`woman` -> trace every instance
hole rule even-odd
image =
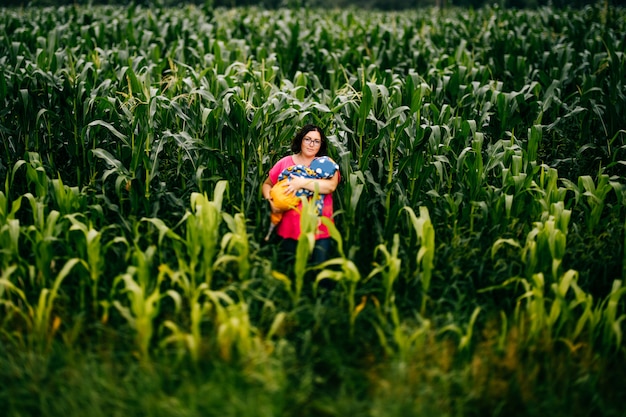
[[[273,205],[270,193],[272,186],[277,183],[279,176],[286,168],[298,165],[309,167],[315,158],[327,155],[328,141],[322,129],[314,125],[305,125],[292,140],[291,149],[293,153],[279,160],[270,170],[268,177],[262,186],[262,194],[264,199],[268,200],[273,214],[281,211]],[[322,216],[332,220],[333,212],[333,201],[332,194],[336,189],[340,179],[339,169],[332,177],[315,179],[293,175],[285,189],[287,194],[293,194],[301,190],[317,191],[320,195],[323,195]],[[300,234],[300,215],[298,209],[292,209],[284,213],[281,221],[276,227],[276,233],[281,238],[281,247],[286,252],[294,254]],[[320,222],[315,237],[316,243],[312,258],[312,263],[320,263],[327,259],[331,245],[330,235],[327,227]]]

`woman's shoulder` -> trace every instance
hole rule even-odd
[[[291,166],[295,165],[294,161],[293,160],[292,155],[287,155],[275,163],[274,167],[278,168],[281,170],[289,166]]]
[[[274,164],[270,170],[270,175],[275,183],[280,173],[288,167],[293,166],[294,164],[292,157],[289,155],[282,158]]]

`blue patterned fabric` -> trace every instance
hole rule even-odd
[[[338,164],[333,161],[330,157],[326,156],[314,158],[309,167],[300,164],[288,167],[280,173],[278,179],[279,181],[292,175],[305,178],[318,179],[328,179],[333,177],[339,168]],[[305,196],[308,198],[314,196],[314,192],[306,189],[300,189],[294,194],[298,197]],[[319,195],[315,202],[318,215],[321,215],[323,207],[323,195]]]

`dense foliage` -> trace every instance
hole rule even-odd
[[[2,9],[0,17],[0,137],[0,398],[12,415],[124,414],[159,415],[360,415],[619,415],[623,379],[626,258],[626,71],[624,10],[597,6],[579,10],[429,9],[389,13],[360,10],[167,8],[132,6]],[[289,143],[299,126],[310,122],[322,125],[330,136],[332,157],[340,164],[343,179],[336,194],[335,258],[320,266],[306,265],[316,217],[308,204],[303,211],[303,235],[293,264],[281,259],[273,242],[263,243],[270,217],[259,188],[272,164],[289,151]]]
[[[88,5],[133,5],[171,7],[190,5],[202,6],[210,9],[223,7],[231,8],[252,6],[273,9],[284,7],[297,8],[313,7],[318,8],[345,8],[355,7],[361,9],[394,10],[402,10],[415,8],[440,7],[467,7],[478,8],[495,5],[504,8],[534,8],[547,6],[559,8],[580,8],[590,5],[599,5],[605,7],[626,5],[626,0],[4,0],[4,6],[34,6],[38,7],[47,6]]]

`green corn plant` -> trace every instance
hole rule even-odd
[[[117,173],[116,190],[121,197],[122,188],[126,189],[133,214],[142,209],[147,212],[147,204],[151,199],[153,188],[153,180],[159,176],[160,157],[166,142],[156,131],[161,117],[167,117],[169,108],[175,108],[167,97],[158,94],[158,88],[152,85],[151,70],[150,66],[137,69],[144,60],[138,57],[131,63],[132,67],[123,67],[119,73],[119,78],[126,81],[126,85],[119,84],[119,90],[126,90],[119,95],[125,100],[118,101],[116,110],[118,118],[114,123],[99,119],[86,124],[84,129],[87,140],[93,143],[91,151],[95,156],[105,161],[112,169],[105,173],[103,180],[113,173]],[[118,141],[112,146],[97,146],[97,133],[94,127],[102,127]],[[107,103],[101,106],[106,109]]]
[[[78,187],[70,187],[65,185],[59,174],[59,178],[51,180],[52,186],[52,190],[51,197],[59,211],[63,215],[68,215],[75,212],[80,211],[84,204],[84,195],[81,195]]]
[[[588,303],[590,300],[577,284],[578,275],[577,271],[572,270],[568,270],[555,282],[551,284],[550,288],[554,297],[551,301],[551,305],[547,314],[547,326],[554,338],[560,337],[563,334],[571,334],[571,323],[576,322],[577,309],[586,307],[580,303]],[[570,292],[574,293],[570,300],[568,296]]]
[[[250,148],[249,143],[251,134],[248,123],[241,123],[241,121],[248,119],[248,103],[245,97],[241,97],[245,93],[239,88],[228,89],[222,99],[226,102],[224,118],[226,125],[229,129],[224,132],[226,139],[224,148],[229,155],[235,156],[235,161],[239,164],[237,172],[239,177],[239,187],[236,191],[242,200],[245,195],[246,177],[248,173],[248,153]],[[239,208],[242,212],[246,209],[243,201]]]
[[[543,273],[536,273],[528,280],[522,278],[506,281],[503,286],[508,285],[510,282],[515,281],[522,285],[523,293],[518,297],[514,315],[514,319],[524,334],[528,343],[534,341],[539,337],[546,327],[547,313],[545,295],[545,282]]]
[[[76,184],[80,187],[87,183],[88,177],[92,172],[88,160],[89,142],[84,140],[84,132],[91,116],[89,99],[96,80],[93,75],[95,71],[90,60],[82,59],[83,52],[79,52],[78,56],[74,55],[73,50],[69,48],[64,56],[65,64],[62,72],[64,93],[68,98],[68,104],[59,104],[60,117],[66,125],[66,129],[71,132],[67,141],[68,150],[75,169]]]
[[[343,241],[345,241],[349,247],[355,250],[358,245],[357,237],[356,235],[358,231],[357,224],[357,219],[359,215],[359,205],[366,181],[361,171],[352,172],[348,171],[347,164],[342,164],[342,171],[347,178],[345,181],[342,181],[342,188],[339,194],[342,196],[341,201],[342,212],[341,216],[342,220]]]
[[[482,201],[484,197],[483,195],[485,174],[484,165],[482,154],[482,147],[484,138],[482,133],[476,132],[471,142],[471,146],[464,149],[459,155],[457,161],[457,172],[464,172],[465,182],[467,184],[469,197],[471,201]],[[473,158],[469,159],[467,157],[470,152]]]
[[[372,296],[372,302],[374,305],[376,321],[372,323],[377,334],[380,343],[386,355],[396,360],[401,364],[405,364],[409,363],[416,353],[424,349],[425,345],[432,330],[432,322],[420,316],[416,317],[417,322],[410,325],[405,322],[401,316],[395,301],[395,295],[391,296],[388,312],[384,311],[376,297]]]
[[[476,324],[477,319],[481,311],[481,307],[476,307],[473,311],[466,328],[464,330],[456,324],[450,324],[445,326],[441,328],[438,332],[442,334],[447,332],[451,332],[456,333],[459,338],[458,346],[459,352],[466,353],[470,351],[472,341]]]
[[[112,229],[112,227],[107,227],[103,230],[96,230],[90,222],[85,223],[79,213],[73,213],[64,217],[72,223],[67,234],[67,240],[74,242],[74,249],[84,263],[89,275],[89,280],[80,280],[81,292],[81,311],[87,307],[82,297],[85,289],[84,286],[87,285],[89,289],[91,300],[91,310],[97,317],[99,311],[99,307],[104,301],[100,299],[101,289],[101,280],[106,271],[107,251],[115,245],[124,245],[127,249],[129,245],[125,237],[121,236],[114,236],[110,241],[103,241],[103,234],[106,229]]]
[[[173,290],[162,291],[161,285],[165,278],[168,271],[167,267],[159,266],[156,279],[152,279],[156,247],[150,245],[145,252],[136,248],[134,252],[134,264],[129,266],[126,272],[116,277],[113,283],[113,289],[126,296],[126,304],[123,299],[113,299],[112,304],[135,332],[134,341],[137,355],[144,363],[148,363],[150,358],[150,348],[155,327],[155,321],[160,312],[160,304],[162,299],[167,296],[176,301],[180,298],[177,292]],[[120,285],[124,285],[121,289],[117,289]]]
[[[358,153],[356,151],[356,146],[353,140],[354,130],[350,126],[350,120],[358,110],[358,93],[355,88],[350,85],[344,85],[330,100],[331,104],[329,106],[332,116],[331,121],[332,125],[338,132],[339,143],[334,146],[341,146],[340,153],[346,152],[353,155]]]
[[[41,199],[37,198],[28,192],[24,197],[29,201],[32,214],[32,224],[28,225],[22,233],[30,245],[37,270],[37,280],[40,285],[46,285],[48,281],[53,275],[53,265],[55,257],[54,243],[58,240],[61,231],[58,222],[60,218],[60,213],[55,210],[51,210],[46,216],[46,205]]]
[[[10,341],[16,345],[25,345],[23,330],[12,328],[12,320],[16,317],[24,322],[28,322],[29,317],[23,304],[29,300],[20,285],[15,284],[11,278],[15,275],[17,275],[18,265],[14,264],[2,268],[0,271],[0,307],[3,313],[0,325],[0,332],[7,341]]]
[[[227,186],[227,181],[219,181],[215,187],[213,200],[209,200],[205,194],[192,193],[190,200],[192,212],[185,218],[186,230],[185,240],[190,269],[194,277],[194,282],[206,282],[210,288],[214,270],[213,266],[218,247],[220,232],[219,228],[222,220],[221,206]]]
[[[603,216],[603,211],[605,207],[605,202],[610,191],[613,189],[609,182],[609,176],[605,174],[599,174],[596,185],[591,177],[587,175],[579,177],[578,182],[578,188],[583,196],[586,197],[586,200],[589,210],[586,223],[589,231],[592,232],[597,229]]]
[[[343,240],[342,236],[334,223],[327,218],[322,217],[321,221],[328,229],[332,239],[335,241],[339,256],[333,259],[328,260],[312,268],[319,271],[316,276],[314,284],[314,294],[317,295],[319,282],[325,279],[330,279],[335,281],[342,285],[345,290],[350,327],[350,336],[353,337],[354,333],[356,318],[365,306],[365,299],[357,307],[355,298],[357,286],[361,280],[361,273],[353,261],[346,257],[344,250]]]
[[[502,178],[503,188],[511,188],[513,195],[518,195],[530,187],[529,180],[533,179],[523,168],[523,153],[521,148],[515,143],[515,139],[513,138],[509,141],[500,140],[493,148],[498,150],[496,154],[492,154],[490,159],[487,163],[488,169],[497,166],[502,166]]]
[[[384,226],[386,231],[389,225],[393,224],[394,214],[392,207],[392,200],[409,201],[404,194],[396,198],[392,198],[394,191],[394,184],[398,184],[399,175],[398,168],[403,166],[398,163],[399,156],[398,152],[403,139],[406,135],[405,128],[410,124],[411,120],[407,115],[408,107],[395,107],[392,101],[383,96],[383,103],[385,110],[386,126],[380,132],[385,132],[386,128],[389,128],[389,140],[387,144],[383,149],[387,148],[385,166],[387,166],[387,177],[385,183],[386,192],[385,209],[387,224]],[[390,106],[395,108],[389,111]]]
[[[535,227],[528,233],[525,246],[522,255],[522,260],[525,264],[528,277],[539,272],[550,272],[553,279],[556,280],[558,276],[558,271],[565,254],[567,237],[567,227],[571,213],[569,210],[564,210],[562,204],[556,204],[554,207],[554,213],[549,215],[545,221],[539,222],[535,222]]]
[[[93,228],[92,225],[88,225],[78,219],[78,212],[67,216],[71,224],[69,232],[78,231],[81,238],[75,242],[82,242],[77,245],[77,251],[85,262],[89,275],[90,280],[86,282],[82,279],[80,282],[81,287],[87,284],[91,291],[92,311],[97,315],[97,307],[99,302],[98,289],[100,278],[104,271],[104,267],[106,260],[102,248],[102,236],[101,232]],[[86,308],[83,298],[81,299],[81,310]],[[81,288],[81,297],[85,288]]]
[[[564,341],[572,350],[576,349],[577,343],[584,343],[596,347],[601,351],[607,352],[618,346],[612,343],[612,338],[616,336],[616,342],[620,342],[621,329],[619,327],[620,319],[616,321],[614,316],[607,320],[607,316],[611,316],[611,312],[608,306],[610,299],[619,300],[620,296],[614,292],[621,285],[617,280],[613,286],[612,292],[600,302],[595,302],[592,295],[584,292],[575,284],[576,298],[571,301],[572,306],[583,310],[577,317],[577,320],[573,331],[562,336],[560,340]]]
[[[82,260],[74,258],[67,261],[57,275],[50,289],[44,288],[40,294],[37,305],[30,308],[29,315],[31,316],[33,329],[33,336],[35,343],[41,346],[49,347],[52,337],[58,328],[57,320],[51,322],[54,304],[63,281],[69,274],[76,265],[86,266]]]
[[[577,285],[578,271],[569,270],[554,279],[552,283],[547,286],[544,274],[540,272],[532,275],[529,279],[514,277],[500,284],[493,287],[481,289],[480,293],[515,285],[522,288],[522,294],[518,297],[514,315],[515,323],[524,333],[526,342],[532,343],[541,337],[547,337],[551,341],[559,339],[569,344],[575,343],[585,328],[589,328],[592,335],[597,325],[597,313],[593,308],[593,298]],[[510,240],[499,240],[492,248],[492,257],[503,244],[509,244],[518,248],[522,248],[517,242]]]
[[[393,340],[397,350],[396,354],[400,363],[410,363],[412,357],[415,353],[425,348],[429,336],[432,330],[432,323],[428,320],[423,320],[412,328],[403,324],[399,316],[397,307],[394,305],[392,309],[392,320],[394,324],[393,333]]]
[[[224,268],[229,264],[234,264],[236,268],[236,274],[239,279],[244,282],[248,280],[250,276],[250,244],[246,227],[246,222],[242,213],[237,213],[234,217],[223,212],[223,218],[230,231],[224,234],[221,241],[221,250],[214,264],[214,269]]]
[[[356,137],[356,147],[358,165],[359,169],[363,170],[367,167],[367,163],[364,159],[363,154],[367,146],[364,142],[364,139],[366,135],[366,127],[368,119],[370,118],[376,107],[379,94],[379,86],[372,82],[367,82],[363,79],[365,75],[364,71],[361,71],[361,76],[362,94],[357,115],[358,115],[357,124],[355,131]]]
[[[123,93],[125,99],[121,107],[125,114],[130,130],[129,138],[131,155],[129,169],[133,179],[138,181],[138,190],[143,194],[138,196],[139,201],[143,198],[149,199],[151,194],[151,182],[156,175],[157,166],[161,143],[156,137],[158,101],[162,98],[156,95],[158,91],[152,84],[150,70],[147,68],[140,72],[130,67],[126,69],[127,87],[127,93]],[[141,129],[136,128],[141,125]]]
[[[500,119],[500,126],[499,137],[503,136],[506,131],[513,129],[517,122],[517,118],[519,118],[518,103],[518,97],[521,97],[521,93],[516,91],[510,92],[498,91],[493,95],[494,99],[494,106]]]
[[[188,352],[192,360],[196,363],[213,345],[217,350],[217,354],[222,359],[229,362],[233,359],[233,355],[244,359],[251,355],[257,332],[250,320],[247,304],[241,298],[237,301],[226,292],[210,290],[206,283],[201,283],[190,295],[185,284],[184,274],[173,271],[163,264],[160,269],[176,283],[183,284],[185,293],[191,296],[186,301],[174,290],[167,291],[169,295],[176,300],[176,312],[179,313],[182,305],[189,305],[189,316],[184,318],[188,324],[189,330],[171,320],[165,320],[162,327],[170,333],[159,341],[163,348],[175,342],[180,348],[179,357],[184,352]],[[204,323],[211,323],[210,329],[214,332],[210,334]]]
[[[433,177],[435,173],[443,176],[443,161],[439,160],[433,160],[424,150],[427,143],[427,135],[429,130],[422,126],[415,126],[415,135],[406,135],[407,141],[404,147],[404,151],[400,163],[406,173],[408,184],[406,193],[408,197],[411,206],[418,205],[420,200],[420,191],[426,189],[428,180]]]
[[[216,299],[217,293],[211,292],[208,297],[213,298],[213,303],[215,310],[216,340],[220,356],[225,361],[230,362],[235,354],[239,358],[246,358],[251,354],[254,341],[256,334],[256,330],[250,320],[247,302],[240,300],[236,302],[234,300],[224,306]],[[223,293],[220,298],[225,298]]]
[[[179,314],[183,305],[188,306],[188,316],[184,317],[188,327],[187,331],[182,324],[178,324],[173,320],[164,320],[161,331],[168,330],[170,334],[160,338],[159,345],[163,348],[172,344],[176,344],[179,349],[179,358],[188,352],[193,362],[197,362],[201,356],[206,344],[204,340],[203,329],[203,322],[207,320],[214,308],[210,298],[204,296],[209,289],[207,283],[202,283],[196,287],[191,287],[191,281],[187,275],[180,271],[173,271],[166,265],[162,265],[163,270],[171,281],[173,286],[182,288],[183,295],[181,295],[173,289],[170,292],[170,296],[176,301],[176,313]]]
[[[123,163],[107,150],[99,148],[96,148],[91,151],[93,155],[103,160],[110,168],[103,173],[102,180],[104,183],[111,175],[116,174],[115,183],[115,191],[120,201],[127,199],[125,192],[128,193],[132,193],[131,185],[133,178],[129,170],[125,167]]]
[[[160,249],[170,249],[166,244],[168,243],[172,244],[172,248],[176,254],[179,263],[184,263],[185,259],[185,254],[182,248],[185,242],[183,237],[178,234],[161,219],[157,218],[142,218],[140,223],[147,223],[154,227],[158,232],[157,244]],[[139,231],[139,223],[136,224],[135,235],[138,236],[144,235],[144,233]],[[185,222],[188,216],[183,216],[183,218],[177,226]],[[167,261],[168,257],[161,257],[163,262]],[[169,241],[165,241],[165,237],[169,237]]]
[[[36,196],[44,200],[47,197],[49,189],[49,178],[46,172],[39,154],[34,152],[28,152],[28,160],[26,164],[26,175],[29,184],[34,185],[34,191]]]
[[[569,270],[562,274],[558,274],[558,268],[562,259],[562,255],[564,242],[559,243],[559,236],[563,236],[560,230],[556,232],[549,225],[558,224],[565,228],[569,215],[565,209],[560,215],[563,219],[555,223],[552,215],[540,232],[544,236],[537,239],[537,229],[529,233],[529,238],[534,239],[549,240],[549,242],[544,242],[542,251],[550,253],[552,257],[552,283],[547,283],[543,272],[534,273],[528,279],[517,277],[512,278],[499,285],[481,290],[481,292],[489,291],[495,288],[503,288],[513,284],[523,287],[523,293],[519,296],[515,312],[515,323],[526,332],[527,342],[536,341],[538,337],[546,336],[553,340],[560,338],[568,343],[575,343],[577,338],[586,327],[590,327],[592,334],[596,325],[592,322],[597,321],[596,314],[593,309],[592,297],[584,292],[577,284],[578,272],[573,270]],[[536,266],[537,261],[528,260],[529,248],[535,249],[534,244],[527,244],[523,249],[517,241],[510,239],[499,239],[492,247],[492,258],[503,245],[507,244],[522,250],[522,259],[535,263],[531,266]],[[559,206],[554,210],[558,212]]]
[[[55,277],[51,287],[42,288],[35,303],[31,303],[25,292],[11,281],[11,275],[16,272],[17,266],[11,266],[0,276],[0,302],[8,311],[7,319],[16,313],[27,326],[26,340],[27,346],[42,352],[49,350],[54,336],[62,323],[62,319],[54,313],[55,303],[60,292],[62,283],[65,279],[77,265],[87,266],[81,259],[73,258],[67,261]],[[22,336],[17,337],[23,341]]]
[[[401,190],[398,167],[406,165],[399,163],[400,155],[399,145],[406,141],[407,127],[412,121],[409,115],[410,110],[408,106],[401,105],[402,100],[401,81],[397,76],[379,83],[367,80],[376,78],[371,68],[364,68],[359,70],[359,78],[354,80],[354,89],[361,89],[362,93],[359,107],[352,115],[356,120],[356,137],[352,147],[357,155],[358,167],[366,173],[365,177],[376,191],[375,195],[379,200],[380,208],[388,213],[382,226],[386,232],[397,214],[397,205],[392,205],[393,194],[399,192],[399,200],[404,203],[407,197]],[[378,169],[371,168],[378,165]]]
[[[294,276],[293,279],[292,300],[294,305],[297,305],[300,299],[304,282],[305,275],[308,269],[308,265],[310,256],[313,251],[315,243],[315,235],[320,219],[317,215],[315,204],[309,202],[305,197],[301,198],[302,204],[300,214],[300,223],[301,233],[296,245],[296,249],[293,272]],[[314,194],[313,199],[317,198],[317,190]]]
[[[0,265],[0,270],[3,270],[13,263],[20,259],[19,250],[19,240],[21,232],[20,227],[20,220],[15,218],[16,214],[21,206],[22,197],[21,196],[11,202],[4,192],[0,191],[0,252],[2,255]]]
[[[603,346],[608,347],[612,347],[614,351],[621,348],[623,337],[622,330],[622,323],[626,318],[626,314],[620,314],[620,301],[626,293],[626,288],[622,286],[622,280],[615,280],[610,293],[606,298],[603,304],[602,316],[603,324],[601,341]]]
[[[529,173],[533,172],[539,161],[537,161],[538,155],[538,151],[542,141],[543,137],[543,131],[541,126],[537,125],[532,125],[528,130],[528,139],[526,148],[525,159],[525,172]]]
[[[618,212],[619,213],[618,218],[626,208],[626,184],[623,184],[618,181],[611,181],[611,184],[617,196],[619,204],[618,207],[619,207]],[[626,279],[626,245],[623,245],[624,250],[622,258],[622,280]],[[624,226],[626,231],[626,217],[625,215]],[[626,232],[623,239],[626,244]]]
[[[593,296],[591,294],[583,292],[576,283],[573,287],[575,294],[575,299],[570,303],[572,308],[576,308],[582,310],[577,317],[573,317],[571,321],[576,321],[575,325],[569,333],[563,332],[564,333],[561,339],[571,346],[575,346],[574,343],[585,336],[585,330],[588,334],[588,338],[593,344],[592,340],[598,326],[598,321],[597,316],[598,306],[594,304]]]
[[[607,306],[612,295],[613,300],[619,299],[622,295],[614,292],[602,303],[594,306],[592,297],[581,289],[577,284],[578,272],[573,270],[568,270],[547,288],[542,273],[535,274],[530,281],[516,278],[507,281],[504,286],[514,282],[521,283],[525,291],[518,299],[518,304],[515,311],[515,322],[524,333],[525,343],[532,343],[541,338],[550,342],[560,340],[564,342],[569,346],[574,346],[585,333],[585,329],[592,338],[599,333],[604,347],[611,346],[610,339],[616,337],[616,342],[620,342],[619,322],[623,319],[615,320],[616,316],[610,316],[613,312]],[[605,319],[605,327],[600,326]]]
[[[384,295],[383,310],[386,314],[390,311],[395,295],[394,284],[401,272],[401,260],[398,255],[399,247],[399,234],[394,234],[391,250],[390,252],[385,244],[379,244],[374,251],[375,259],[379,253],[382,254],[383,263],[373,263],[374,267],[365,279],[366,282],[378,274],[382,274],[382,286],[384,290]]]
[[[162,331],[168,330],[169,334],[160,338],[159,346],[163,349],[172,344],[178,345],[178,357],[180,361],[187,352],[194,363],[197,363],[201,355],[203,344],[202,334],[200,330],[202,319],[206,313],[206,304],[200,304],[195,300],[189,300],[195,302],[190,309],[190,324],[191,328],[188,332],[172,320],[164,320]]]
[[[510,140],[500,140],[491,145],[487,146],[487,158],[484,166],[485,172],[493,172],[498,176],[498,170],[502,181],[502,187],[493,189],[494,200],[490,214],[495,224],[500,224],[504,220],[508,224],[525,213],[529,214],[533,211],[528,206],[534,203],[524,198],[527,190],[532,184],[532,175],[527,175],[522,164],[523,157],[522,150],[513,136]]]
[[[420,248],[416,256],[416,263],[418,267],[415,271],[416,279],[419,275],[423,294],[420,310],[421,315],[424,316],[426,312],[426,308],[432,275],[434,268],[435,246],[435,231],[432,223],[430,219],[428,208],[423,206],[419,208],[419,218],[411,208],[407,206],[403,208],[408,214],[415,233],[420,244]]]
[[[527,156],[516,137],[512,136],[510,140],[500,140],[487,148],[488,157],[485,164],[485,171],[492,172],[496,175],[500,174],[502,181],[502,188],[492,188],[495,201],[491,207],[495,210],[489,213],[495,224],[509,225],[513,222],[528,218],[534,218],[538,209],[536,201],[533,195],[537,186],[535,182],[535,176],[537,169],[534,162],[530,165],[527,160]],[[549,205],[544,208],[549,210]]]
[[[567,190],[573,190],[569,181],[565,179],[560,179],[557,170],[542,164],[539,171],[539,178],[533,190],[539,194],[539,198],[534,199],[541,205],[542,210],[545,212],[549,211],[552,204],[565,201]],[[564,183],[565,187],[558,187],[558,181],[560,180]]]

